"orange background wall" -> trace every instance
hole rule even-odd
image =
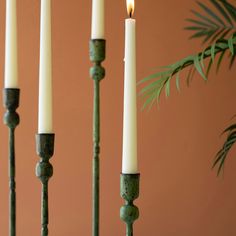
[[[227,63],[217,76],[213,71],[207,84],[197,75],[189,88],[186,87],[184,77],[181,84],[181,92],[177,93],[173,85],[170,98],[162,98],[159,110],[154,105],[153,110],[141,112],[142,100],[139,98],[138,127],[138,149],[141,178],[141,193],[137,203],[140,209],[141,215],[135,226],[135,236],[166,236],[232,236],[236,235],[235,219],[236,215],[236,160],[233,151],[226,165],[224,178],[216,178],[216,173],[211,168],[213,157],[224,141],[218,137],[222,130],[230,123],[230,119],[236,112],[235,104],[236,92],[235,68],[229,72]],[[53,55],[54,127],[56,135],[55,155],[52,159],[55,170],[54,175],[50,182],[50,235],[57,236],[91,235],[91,171],[92,149],[92,113],[93,83],[88,74],[90,63],[88,55],[88,43],[90,36],[91,1],[77,0],[58,0],[53,2]],[[19,72],[21,92],[21,103],[20,107],[21,123],[16,132],[17,136],[16,148],[17,152],[17,234],[24,236],[33,236],[40,235],[40,183],[34,172],[38,158],[35,152],[35,135],[37,128],[38,75],[39,53],[39,0],[19,0],[18,5],[19,58]],[[107,57],[105,64],[107,75],[102,83],[101,96],[101,133],[102,137],[101,172],[101,236],[119,236],[125,234],[125,228],[119,217],[119,209],[123,202],[119,195],[119,174],[121,170],[122,136],[124,32],[124,20],[126,16],[125,1],[106,1],[106,23]],[[138,62],[138,81],[153,72],[156,67],[168,64],[202,49],[199,41],[188,41],[189,33],[184,31],[185,19],[191,16],[189,10],[196,7],[195,1],[183,0],[167,0],[163,1],[151,0],[137,1],[136,6]],[[0,236],[8,236],[8,215],[7,128],[0,122]],[[3,87],[4,65],[5,11],[5,0],[0,0],[0,65],[1,73],[0,87]],[[0,114],[3,115],[4,109],[0,105]]]

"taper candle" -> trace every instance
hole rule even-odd
[[[138,173],[137,152],[137,119],[136,96],[136,23],[135,19],[131,18],[134,11],[134,0],[127,0],[127,7],[130,18],[125,20],[125,64],[124,87],[124,103],[123,126],[123,149],[122,174],[133,174]]]
[[[51,0],[41,0],[41,19],[40,42],[40,57],[39,80],[39,103],[38,126],[38,133],[53,133],[52,122],[52,66],[51,35]]]
[[[6,0],[6,27],[5,48],[5,88],[18,88],[18,66],[17,39],[17,5],[16,0]]]
[[[92,20],[91,35],[91,39],[104,39],[104,4],[104,0],[93,0],[92,3]]]

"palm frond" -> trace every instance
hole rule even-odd
[[[223,134],[226,134],[227,132],[227,137],[225,142],[224,142],[223,146],[218,152],[215,157],[212,168],[214,169],[215,168],[218,166],[217,174],[219,177],[219,175],[223,169],[225,164],[226,159],[228,156],[229,152],[234,144],[235,144],[236,140],[236,124],[234,124],[228,127],[228,128],[224,130]]]
[[[227,8],[227,10],[229,14],[235,22],[236,20],[236,7],[231,4],[226,0],[219,0],[224,6],[226,10]]]
[[[189,74],[187,78],[187,83],[189,83],[193,76],[193,72],[196,71],[200,74],[203,79],[206,80],[211,69],[212,64],[216,63],[217,65],[216,71],[218,71],[224,56],[227,51],[230,52],[231,64],[235,61],[236,43],[236,33],[229,39],[220,39],[215,43],[209,46],[201,52],[194,55],[189,56],[173,64],[161,68],[164,70],[160,71],[145,78],[138,83],[150,83],[141,90],[140,94],[144,96],[147,99],[144,105],[144,109],[147,106],[151,106],[155,101],[159,101],[160,96],[164,88],[168,97],[170,94],[170,85],[171,79],[176,78],[176,86],[179,91],[180,72],[187,68],[190,68]],[[210,60],[208,66],[205,67],[205,62],[208,57]],[[219,56],[217,61],[216,57],[217,53]]]
[[[193,34],[189,39],[196,38],[203,38],[203,43],[210,42],[214,42],[222,38],[224,38],[235,33],[236,31],[236,8],[226,0],[210,0],[211,4],[211,8],[202,3],[197,1],[197,3],[202,11],[203,12],[194,11],[196,10],[191,10],[194,16],[194,19],[188,19],[186,20],[192,24],[184,28],[193,32]]]

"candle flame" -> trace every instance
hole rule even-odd
[[[128,14],[130,17],[131,18],[134,13],[135,3],[134,5],[134,0],[126,0],[127,6],[127,10]]]

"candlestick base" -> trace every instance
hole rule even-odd
[[[125,200],[125,205],[121,207],[120,212],[120,217],[126,224],[126,236],[133,236],[133,225],[134,221],[138,219],[139,215],[139,210],[133,203],[133,201],[139,197],[139,186],[140,174],[121,174],[120,179],[120,193],[121,197]]]
[[[42,189],[41,210],[41,226],[42,224],[41,232],[41,236],[48,236],[48,225],[49,221],[48,206],[48,182],[51,177],[52,177],[53,173],[53,166],[50,164],[49,159],[53,156],[54,150],[54,144],[55,134],[37,134],[36,137],[36,147],[37,153],[40,157],[42,159],[37,163],[36,170],[36,175],[41,181],[42,185]]]
[[[20,89],[14,88],[5,88],[3,91],[3,100],[4,106],[7,110],[4,116],[4,123],[9,129],[9,188],[10,186],[9,203],[10,201],[9,208],[10,215],[9,222],[9,235],[11,236],[15,236],[16,234],[16,194],[15,187],[16,189],[15,176],[15,129],[19,123],[20,121],[19,115],[18,115],[16,111],[19,106]]]

